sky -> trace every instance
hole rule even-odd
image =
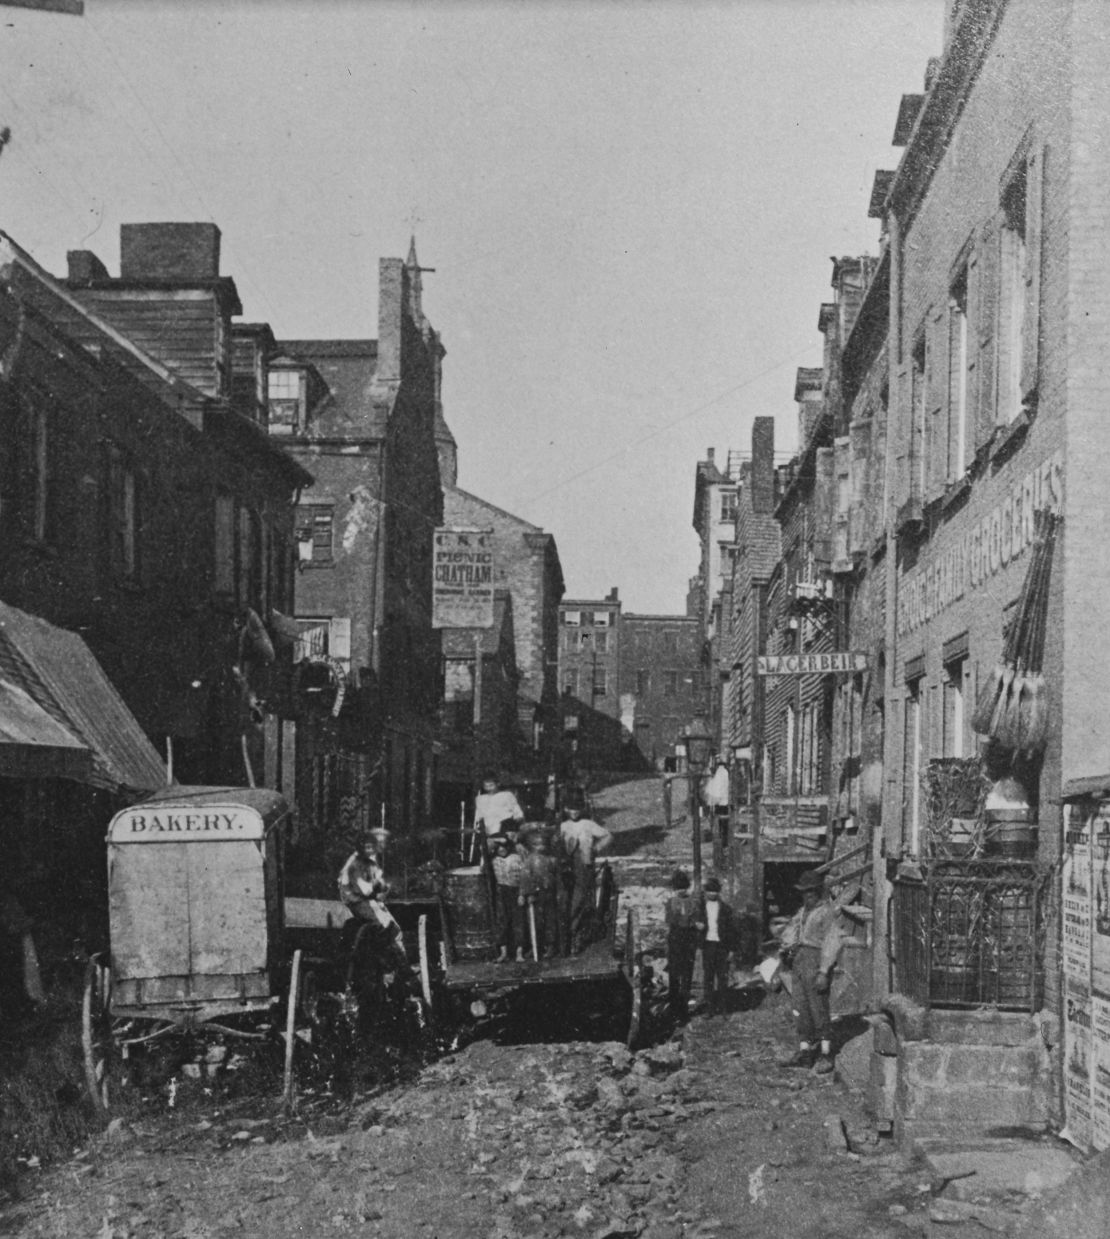
[[[941,51],[944,0],[606,0],[435,0],[86,0],[83,18],[0,6],[0,124],[13,132],[0,160],[0,227],[50,271],[63,274],[67,249],[90,248],[117,274],[120,223],[212,220],[222,229],[222,272],[236,280],[247,321],[268,321],[279,339],[376,336],[378,257],[404,257],[413,232],[424,275],[424,309],[445,343],[443,407],[459,446],[459,485],[555,534],[569,596],[601,597],[616,585],[628,611],[681,612],[699,554],[691,523],[697,460],[749,448],[753,416],[774,415],[778,451],[796,449],[795,369],[820,364],[819,305],[830,297],[831,256],[877,252],[878,223],[866,217],[874,171],[897,166],[890,142],[901,94],[921,92],[927,59]]]

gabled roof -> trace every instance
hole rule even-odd
[[[458,487],[444,487],[445,510],[447,506],[449,495],[453,492],[468,501],[509,520],[514,522],[527,531],[538,533],[544,532],[542,528],[492,503]]]

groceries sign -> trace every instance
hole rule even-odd
[[[795,654],[757,657],[756,675],[816,675],[839,672],[860,672],[867,669],[869,659],[865,653],[855,652],[829,652],[825,653]]]
[[[493,626],[493,539],[491,530],[455,529],[437,529],[435,537],[433,591],[433,626],[437,628],[487,628]]]

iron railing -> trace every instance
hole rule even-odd
[[[924,1006],[963,1008],[990,1005],[1005,1010],[1035,1011],[1043,1004],[1045,909],[1051,871],[1031,861],[976,859],[938,860],[922,867],[921,879],[899,878],[895,883],[890,908],[890,987]]]

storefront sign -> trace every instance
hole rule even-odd
[[[898,585],[898,634],[903,637],[923,625],[1018,558],[1032,542],[1034,510],[1043,508],[1059,511],[1063,496],[1063,454],[1062,450],[1010,485],[999,503],[985,516],[977,521],[953,544],[926,565],[903,578]]]
[[[433,586],[433,628],[487,628],[493,626],[493,570],[494,564],[492,530],[438,529],[435,536]]]
[[[192,808],[152,807],[141,806],[119,813],[109,827],[109,840],[113,843],[181,842],[188,840],[216,841],[230,839],[258,840],[264,836],[263,823],[259,814],[253,810],[227,804]]]
[[[856,652],[830,652],[818,654],[801,654],[766,656],[757,656],[756,675],[805,675],[841,672],[859,672],[867,669],[868,659],[867,654]]]

